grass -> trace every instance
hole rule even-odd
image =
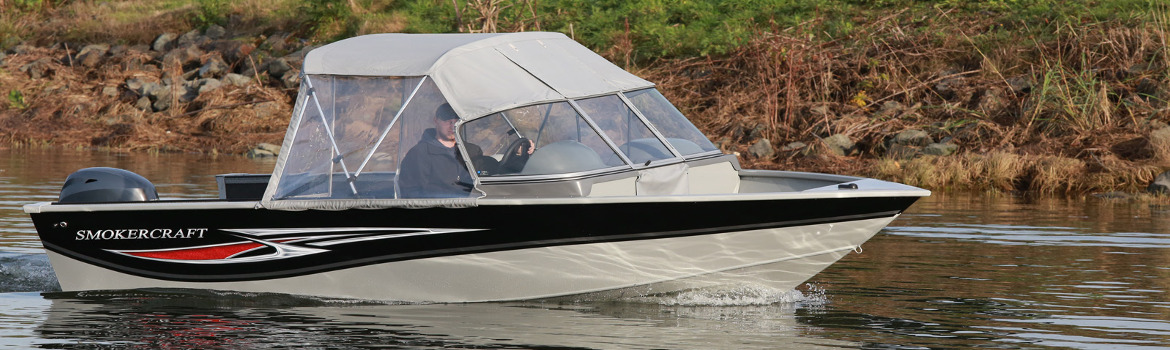
[[[817,152],[763,159],[746,156],[741,160],[748,167],[835,171],[878,176],[934,189],[1020,191],[1043,193],[1084,192],[1140,188],[1170,162],[1170,112],[1170,4],[1153,0],[1101,0],[1089,2],[1061,0],[802,0],[723,2],[707,0],[668,2],[653,0],[399,0],[268,0],[62,1],[0,0],[0,50],[25,42],[46,46],[64,42],[75,48],[90,42],[146,44],[163,32],[180,33],[214,24],[226,26],[235,34],[256,36],[289,33],[313,43],[378,32],[474,32],[543,30],[563,32],[629,70],[659,84],[659,88],[710,137],[728,151],[748,155],[747,147],[765,137],[778,147],[796,141],[818,146],[818,139],[845,133],[857,144],[858,154],[840,158]],[[192,128],[211,134],[261,129],[240,110],[213,110],[185,120],[176,114],[146,115],[129,131],[100,136],[135,148],[155,149],[169,137],[156,130]],[[891,136],[908,128],[927,131],[934,141],[947,141],[960,146],[959,156],[893,159],[886,153]],[[47,88],[2,77],[6,91],[20,91],[4,104],[8,111],[48,112],[39,102]],[[78,76],[62,75],[76,85],[99,77],[120,85],[118,72],[99,72]],[[234,151],[241,146],[193,142],[172,147]],[[111,104],[85,110],[95,114],[132,113]],[[210,96],[199,105],[230,104],[241,96]],[[246,98],[286,99],[264,91]]]

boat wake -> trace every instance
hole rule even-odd
[[[764,286],[748,285],[731,285],[710,288],[694,289],[672,293],[626,298],[620,301],[657,304],[668,306],[762,306],[779,304],[814,303],[825,298],[823,291],[817,291],[815,288],[805,292],[798,290],[781,290]]]
[[[17,292],[49,292],[61,290],[46,254],[22,254],[0,253],[0,293]]]
[[[701,307],[724,307],[788,305],[806,307],[824,305],[827,300],[824,290],[812,284],[806,284],[801,288],[784,290],[756,284],[744,283],[742,284],[731,284],[661,293],[656,293],[645,287],[635,287],[617,290],[545,299],[540,301],[559,303],[590,303],[609,302],[639,304],[650,304],[666,306]]]

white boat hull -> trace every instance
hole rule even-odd
[[[147,278],[109,270],[50,251],[49,257],[64,290],[72,291],[139,288],[192,288],[257,292],[270,292],[351,298],[416,302],[475,302],[537,299],[607,291],[644,294],[667,292],[724,285],[751,284],[784,290],[792,289],[855,249],[894,219],[896,216],[831,223],[670,238],[557,246],[438,257],[382,263],[292,277],[250,281],[220,282],[184,282]]]

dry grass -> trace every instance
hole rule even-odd
[[[933,189],[1024,191],[1043,193],[1080,193],[1141,188],[1170,163],[1170,129],[1161,129],[1170,123],[1170,64],[1166,63],[1167,22],[1145,23],[1091,23],[1080,26],[1056,26],[1049,39],[1030,36],[1031,28],[1003,29],[991,19],[963,17],[941,12],[937,19],[906,18],[899,12],[863,23],[847,36],[825,40],[798,27],[759,35],[753,42],[725,58],[667,60],[641,71],[724,149],[746,155],[748,146],[765,137],[777,148],[796,140],[815,146],[819,139],[838,133],[847,135],[857,144],[858,154],[840,159],[820,154],[808,158],[784,153],[765,160],[745,155],[745,166],[819,171],[846,169]],[[891,136],[909,128],[927,131],[936,142],[946,140],[959,146],[960,155],[947,157],[922,157],[910,160],[883,159]],[[840,166],[863,159],[878,159],[868,166]]]
[[[993,152],[986,154],[969,153],[948,157],[925,156],[907,160],[881,159],[871,169],[873,176],[931,189],[953,191],[981,191],[1022,192],[1053,195],[1116,191],[1139,191],[1161,172],[1160,167],[1149,165],[1136,165],[1116,159],[1097,160],[1105,164],[1092,164],[1079,159],[1047,155],[1023,156],[1006,152]]]
[[[745,166],[871,175],[932,189],[1018,191],[1042,193],[1078,193],[1141,188],[1170,162],[1170,63],[1170,4],[1151,2],[1152,21],[1145,23],[1087,23],[1054,25],[1048,34],[1018,23],[1000,23],[992,16],[939,12],[926,15],[901,10],[853,19],[854,28],[827,36],[821,18],[790,28],[761,29],[753,41],[728,55],[664,59],[642,67],[629,67],[634,48],[628,31],[612,46],[598,51],[651,81],[725,151],[740,153]],[[0,87],[21,92],[27,107],[0,109],[0,137],[7,141],[54,140],[58,143],[138,149],[213,150],[236,153],[260,140],[278,142],[287,119],[271,120],[258,117],[256,101],[277,101],[281,108],[291,109],[288,92],[257,86],[216,91],[162,113],[144,113],[124,98],[94,99],[104,86],[121,86],[130,73],[110,69],[78,70],[58,61],[53,79],[33,81],[12,69],[0,71]],[[85,42],[148,43],[164,31],[182,33],[197,25],[190,19],[200,8],[168,2],[73,2],[31,14],[0,13],[0,38],[13,33],[28,33],[42,44]],[[271,11],[296,13],[305,3],[289,1],[244,0],[230,3],[224,13],[238,34],[255,35],[297,31],[294,15],[271,16]],[[926,130],[934,140],[958,144],[959,155],[890,160],[887,154],[890,137],[906,129]],[[355,29],[358,34],[401,31],[408,21],[384,2],[348,2],[353,17],[363,19],[357,27],[323,28],[321,36]],[[493,0],[459,2],[481,16],[461,18],[462,30],[491,31],[540,27],[535,9],[507,28],[495,22],[504,3]],[[749,157],[748,147],[766,137],[777,149],[795,140],[810,145],[811,153],[778,153],[774,158]],[[845,157],[828,154],[819,139],[843,133],[856,142],[857,152]],[[9,56],[6,67],[19,67],[36,55]],[[65,48],[35,53],[41,57],[66,57]],[[519,1],[517,6],[531,6],[535,2]]]

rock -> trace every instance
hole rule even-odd
[[[952,143],[932,143],[923,148],[922,151],[923,154],[939,156],[948,156],[954,154],[958,150],[958,146]]]
[[[161,59],[164,67],[169,67],[180,66],[185,71],[199,67],[202,65],[200,58],[204,53],[197,47],[193,46],[188,46],[184,48],[174,49],[167,52]]]
[[[224,76],[227,72],[229,68],[227,64],[222,61],[219,57],[213,57],[201,66],[198,72],[198,76],[202,78],[219,78]]]
[[[249,158],[259,158],[274,157],[278,155],[264,150],[258,149],[252,149],[246,152],[245,156]]]
[[[750,139],[754,139],[765,138],[767,135],[768,126],[762,124],[758,124],[749,131],[747,137]]]
[[[231,63],[241,62],[249,57],[256,47],[252,44],[248,43],[233,42],[232,46],[229,49],[220,51],[224,54],[224,59]]]
[[[32,51],[35,47],[30,45],[24,44],[19,44],[10,49],[9,53],[17,55],[21,55],[26,54]]]
[[[775,151],[769,139],[763,138],[758,141],[749,147],[749,153],[753,156],[757,158],[766,159],[773,157],[775,155]]]
[[[199,70],[195,69],[184,72],[177,72],[172,69],[170,69],[163,72],[161,80],[168,84],[183,84],[188,81],[196,79],[196,76]]]
[[[170,50],[174,47],[174,42],[180,35],[173,33],[164,33],[155,39],[151,47],[152,50],[160,52],[166,52]]]
[[[150,45],[141,44],[137,44],[133,45],[127,47],[127,52],[134,52],[143,53],[149,55],[156,55],[160,52],[153,51]]]
[[[888,148],[886,153],[886,157],[896,159],[911,159],[922,154],[922,147],[910,145],[898,144],[894,143]]]
[[[156,112],[160,112],[165,111],[171,107],[172,103],[171,99],[168,94],[167,98],[163,98],[153,102],[151,105],[152,111]]]
[[[281,83],[284,88],[291,89],[297,88],[299,85],[299,79],[300,75],[297,71],[291,70],[286,72],[285,72],[281,78]]]
[[[803,156],[808,155],[812,149],[806,144],[802,142],[797,141],[791,142],[780,148],[779,154],[784,157],[792,157],[800,155]]]
[[[1160,84],[1155,80],[1151,79],[1147,77],[1144,77],[1140,79],[1135,88],[1135,92],[1136,92],[1146,98],[1158,95]]]
[[[976,108],[985,114],[991,114],[1004,108],[1007,104],[1003,96],[1003,91],[995,87],[984,90],[983,92],[978,98],[976,105]]]
[[[275,154],[279,154],[281,147],[282,146],[278,145],[267,143],[261,143],[255,148],[267,151]]]
[[[216,90],[224,85],[221,81],[214,79],[200,79],[197,90],[199,94],[201,94]]]
[[[141,95],[151,98],[153,100],[157,99],[161,95],[169,93],[170,89],[161,84],[154,82],[145,82],[140,84],[136,90],[140,92]],[[130,84],[128,80],[128,86]]]
[[[102,95],[108,97],[116,97],[119,95],[118,90],[116,87],[108,86],[102,88]]]
[[[76,57],[76,63],[89,68],[97,67],[102,61],[104,57],[110,50],[110,46],[105,44],[95,44],[84,46]]]
[[[111,56],[118,56],[126,54],[130,51],[130,46],[122,44],[118,44],[120,45],[115,45],[110,48],[107,53]]]
[[[796,141],[797,142],[793,142],[786,144],[783,148],[782,146],[781,151],[793,151],[802,149],[808,146],[806,144],[802,142]]]
[[[184,47],[200,45],[210,40],[202,36],[198,30],[192,30],[185,33],[178,38],[177,43],[178,47]]]
[[[274,157],[278,155],[282,146],[280,146],[267,143],[262,143],[253,148],[246,153],[246,157],[253,158]]]
[[[900,132],[892,140],[892,144],[895,144],[911,146],[925,146],[933,142],[928,133],[921,130],[911,129]]]
[[[206,78],[186,82],[183,84],[184,94],[179,97],[179,101],[186,103],[195,100],[201,94],[215,90],[221,87],[223,83],[216,79]]]
[[[1170,171],[1162,173],[1155,178],[1148,186],[1146,191],[1150,193],[1157,194],[1167,194],[1170,190]]]
[[[905,108],[900,102],[894,101],[885,101],[876,113],[875,116],[878,117],[895,117],[899,115]]]
[[[855,149],[855,144],[849,137],[843,134],[835,134],[823,139],[822,140],[830,151],[837,156],[849,156]]]
[[[24,65],[19,68],[19,71],[28,74],[31,79],[39,79],[43,77],[47,77],[55,74],[55,71],[53,59],[45,57]]]
[[[261,71],[265,72],[269,75],[274,78],[280,78],[288,71],[292,70],[292,66],[288,62],[288,61],[282,58],[277,58],[266,63],[261,67]]]
[[[226,29],[218,25],[213,24],[207,28],[204,34],[208,38],[213,40],[217,40],[223,38],[226,34]]]
[[[283,56],[289,52],[289,41],[288,43],[289,34],[276,34],[266,39],[261,45],[261,47],[277,56]]]
[[[141,96],[135,103],[135,107],[141,110],[149,112],[153,111],[152,108],[152,104],[149,98],[145,96]]]
[[[240,74],[232,73],[227,73],[221,81],[225,84],[228,84],[236,86],[245,86],[252,83],[252,78]]]
[[[939,95],[948,100],[954,97],[957,93],[957,89],[961,82],[959,79],[953,78],[948,78],[940,81],[934,85],[934,89]]]
[[[154,112],[164,111],[170,108],[172,103],[173,88],[171,86],[167,86],[152,82],[143,84],[143,96],[148,98],[151,102],[151,107]]]
[[[144,94],[142,89],[147,82],[140,78],[129,78],[125,82],[127,89],[135,92],[141,95],[145,95]]]
[[[1030,76],[1015,76],[1017,77],[1008,78],[1007,82],[1012,91],[1016,93],[1027,93],[1031,92],[1034,83]]]
[[[141,57],[127,57],[129,58],[124,58],[120,64],[121,69],[125,71],[142,71],[149,70],[148,65],[156,70],[158,68],[146,63],[149,61]]]

